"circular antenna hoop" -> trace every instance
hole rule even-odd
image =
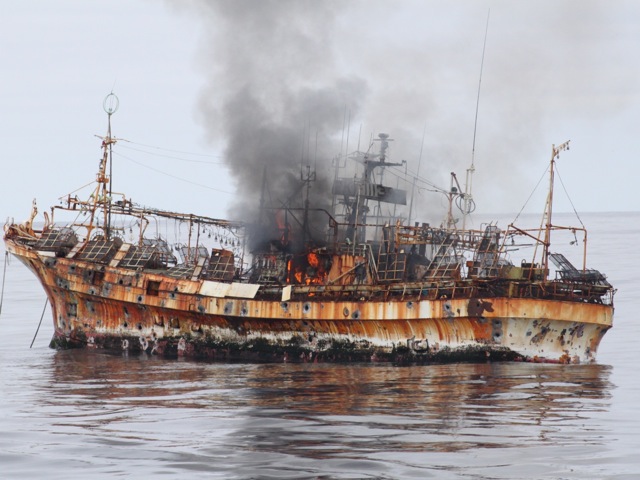
[[[113,93],[109,93],[105,98],[103,103],[103,107],[105,111],[108,115],[111,115],[117,111],[119,106],[119,98]]]

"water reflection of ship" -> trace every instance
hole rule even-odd
[[[589,365],[578,370],[537,365],[532,368],[518,364],[457,364],[425,368],[417,367],[400,369],[372,367],[311,368],[304,366],[284,371],[277,366],[270,369],[286,387],[275,387],[270,375],[264,375],[250,383],[257,393],[258,407],[251,417],[277,417],[282,421],[261,423],[250,418],[236,435],[241,438],[250,438],[248,448],[273,454],[284,451],[297,457],[327,460],[348,457],[376,461],[378,453],[397,452],[398,458],[411,454],[452,453],[481,448],[506,448],[541,445],[599,445],[603,443],[602,431],[595,427],[596,421],[589,419],[609,409],[611,384],[609,380],[610,367]]]
[[[311,405],[310,411],[331,415],[376,414],[393,411],[415,414],[422,412],[437,419],[462,418],[477,406],[480,417],[489,410],[507,418],[514,418],[523,415],[534,418],[537,414],[557,410],[558,417],[564,417],[570,409],[560,403],[566,401],[579,403],[580,399],[599,400],[603,401],[590,405],[606,408],[610,387],[608,366],[588,366],[578,369],[551,368],[544,366],[523,366],[517,363],[499,364],[458,364],[411,368],[398,368],[355,366],[327,368],[313,366],[284,369],[279,366],[265,367],[261,372],[261,376],[248,385],[259,390],[260,406],[278,408],[284,398],[287,407],[304,411]],[[269,386],[276,374],[285,386]]]
[[[67,405],[70,397],[80,405],[110,409],[158,409],[158,416],[176,415],[176,409],[198,410],[199,422],[207,422],[224,414],[234,416],[232,438],[252,449],[270,451],[277,447],[308,457],[322,457],[342,448],[353,448],[361,441],[367,449],[438,450],[450,452],[477,447],[507,447],[524,444],[555,442],[563,444],[601,442],[600,433],[587,418],[608,410],[613,386],[610,381],[611,367],[600,365],[566,366],[512,363],[464,364],[403,368],[380,365],[272,364],[212,364],[188,362],[164,363],[150,356],[124,357],[75,351],[61,351],[53,357],[50,392],[43,397],[49,406]],[[375,435],[379,439],[373,444],[370,437]]]

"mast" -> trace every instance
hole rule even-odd
[[[90,217],[87,227],[87,238],[90,238],[93,231],[97,227],[95,223],[97,210],[102,207],[104,216],[103,232],[106,239],[110,238],[111,202],[111,188],[106,185],[110,184],[111,168],[111,147],[116,141],[111,135],[111,116],[118,109],[119,101],[115,94],[111,93],[104,98],[103,107],[108,116],[108,126],[107,135],[102,137],[102,148],[103,152],[96,178],[97,185],[88,202]],[[107,173],[107,163],[109,166],[109,176]]]
[[[454,198],[460,195],[460,186],[456,174],[453,172],[451,172],[450,190],[447,194],[448,204],[448,208],[446,222],[446,229],[451,231],[457,229],[456,224],[458,220],[454,218],[453,213],[453,208]]]
[[[338,178],[334,179],[333,194],[344,198],[344,214],[346,218],[346,229],[344,236],[346,243],[353,244],[366,241],[366,227],[369,210],[368,202],[382,202],[394,204],[407,205],[406,191],[398,188],[388,187],[376,180],[375,170],[379,168],[383,170],[388,167],[407,165],[405,159],[398,163],[387,162],[387,151],[391,140],[387,133],[380,133],[377,139],[372,140],[368,150],[364,154],[358,150],[354,156],[348,156],[362,165],[363,173],[352,178]],[[376,154],[369,153],[374,141],[380,142],[380,151]],[[379,206],[374,213],[377,219],[376,228],[378,228],[381,214]]]
[[[111,115],[117,111],[119,104],[118,97],[112,92],[106,96],[103,103],[103,107],[108,116],[108,128],[107,135],[103,140],[103,157],[100,168],[100,173],[98,177],[98,182],[102,184],[102,199],[104,203],[104,218],[105,225],[104,227],[105,239],[111,238],[111,223],[112,173],[112,145],[116,143],[116,139],[112,137],[111,128]],[[107,162],[109,165],[109,175],[106,177],[106,168]],[[107,183],[108,185],[108,193],[107,190]]]
[[[488,31],[490,11],[489,9],[487,18],[481,63],[476,104],[472,149],[471,166],[466,170],[465,189],[463,199],[463,204],[462,229],[466,230],[466,222],[467,218],[474,208],[472,192],[472,178],[475,171],[475,149],[477,125],[481,87],[482,76]]]
[[[546,273],[548,267],[549,251],[551,243],[551,232],[553,225],[552,221],[553,205],[553,199],[555,168],[555,162],[561,151],[569,150],[569,141],[566,142],[558,146],[552,145],[552,152],[549,170],[549,188],[544,215],[546,219],[544,241],[544,246],[542,263]]]
[[[304,186],[306,186],[305,193],[303,216],[303,243],[306,244],[308,240],[313,239],[312,235],[310,231],[309,222],[310,194],[311,188],[311,183],[316,180],[316,171],[311,172],[311,166],[307,164],[306,171],[306,176],[301,175],[300,179]]]
[[[421,146],[416,174],[413,179],[410,204],[408,217],[407,224],[411,226],[415,189],[417,180],[419,177],[422,158],[425,137],[426,131],[426,123],[423,130]]]

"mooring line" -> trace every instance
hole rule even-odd
[[[31,343],[30,348],[32,348],[40,328],[46,309],[48,302],[48,298],[46,298],[45,301],[44,307],[42,313],[37,329],[34,335],[33,339]]]
[[[5,251],[5,255],[3,273],[2,284],[0,296],[0,314],[1,316],[3,302],[4,292],[5,279],[6,273],[6,269],[8,261],[8,257],[9,253],[8,251]]]

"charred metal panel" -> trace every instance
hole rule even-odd
[[[234,277],[235,270],[233,253],[231,251],[218,249],[213,249],[207,266],[205,277],[206,279],[224,282],[231,282]]]
[[[400,189],[389,187],[379,184],[355,182],[353,179],[335,179],[333,186],[333,193],[337,195],[341,195],[349,197],[355,197],[358,195],[363,198],[389,203],[406,205],[406,191]]]
[[[331,266],[326,279],[326,283],[330,285],[347,285],[367,283],[367,273],[365,268],[363,273],[357,271],[358,267],[366,265],[366,261],[363,256],[355,255],[334,255],[331,262]]]
[[[359,184],[359,194],[363,197],[372,200],[395,204],[406,205],[406,191],[400,189],[389,187],[379,184]]]

